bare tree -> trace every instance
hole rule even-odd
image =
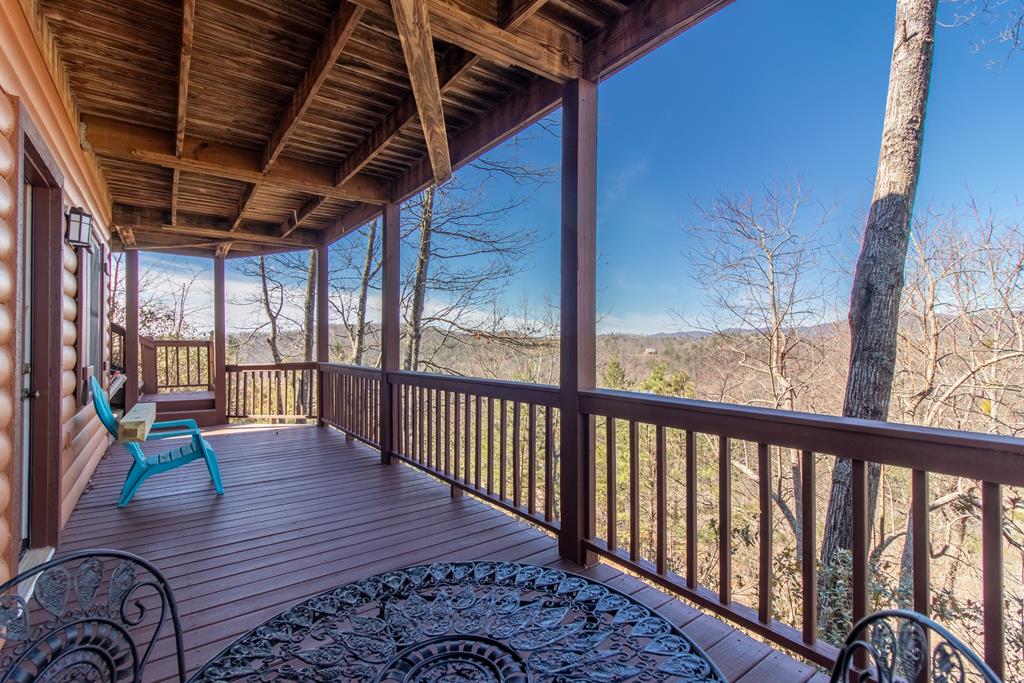
[[[757,193],[734,196],[719,195],[707,205],[697,205],[698,221],[687,230],[697,243],[687,253],[695,283],[706,292],[707,323],[697,326],[714,335],[718,348],[724,347],[732,363],[738,364],[753,381],[744,388],[745,402],[789,410],[811,409],[806,400],[797,404],[805,389],[820,377],[820,367],[831,360],[828,345],[822,344],[817,328],[825,322],[831,288],[824,261],[824,243],[821,233],[829,215],[828,208],[813,202],[797,182],[788,186],[764,187]],[[799,504],[801,488],[799,455],[789,449],[777,449],[772,496],[792,532],[798,554],[802,532]],[[737,462],[737,470],[756,480],[757,474]]]
[[[496,315],[495,302],[511,280],[523,270],[537,243],[537,233],[520,225],[508,225],[507,220],[515,209],[527,203],[538,188],[552,176],[553,170],[522,165],[492,155],[461,172],[443,186],[429,188],[409,201],[403,212],[403,243],[418,256],[404,274],[402,300],[406,328],[404,365],[407,369],[452,372],[456,369],[444,360],[445,352],[456,346],[483,339],[499,343],[520,343],[523,337],[508,333],[504,316]],[[516,193],[504,193],[503,200],[495,201],[488,195],[488,187],[498,178],[511,181],[520,191]],[[423,342],[429,334],[429,346]]]
[[[895,30],[885,117],[874,193],[853,282],[850,309],[851,350],[843,415],[884,421],[888,417],[898,340],[899,309],[912,214],[920,168],[925,116],[931,73],[937,5],[937,0],[897,0]],[[826,568],[836,565],[838,553],[851,551],[853,543],[852,494],[852,463],[841,459],[834,467],[820,560]],[[873,518],[877,497],[880,466],[869,466],[869,517]],[[836,614],[821,614],[823,625],[835,624]],[[823,581],[829,572],[822,571]]]
[[[352,234],[336,242],[331,248],[331,270],[329,278],[331,289],[330,304],[334,320],[338,321],[348,339],[348,349],[336,349],[336,355],[355,364],[363,364],[367,352],[376,347],[375,334],[378,330],[369,319],[369,299],[372,292],[379,291],[378,277],[380,269],[379,240],[379,220],[375,219]]]
[[[942,26],[954,28],[972,25],[982,25],[990,29],[987,35],[976,42],[975,49],[979,52],[993,45],[1005,50],[1003,56],[990,62],[992,66],[1003,66],[1024,44],[1024,0],[944,0],[949,7],[949,16],[940,21]]]

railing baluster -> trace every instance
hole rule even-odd
[[[730,439],[723,434],[719,438],[719,582],[719,601],[727,606],[731,601],[732,568],[731,563],[731,532],[732,528],[731,509],[731,470]]]
[[[520,508],[522,483],[521,480],[521,442],[520,438],[521,416],[520,403],[516,401],[512,403],[513,414],[512,437],[512,474],[513,504],[516,508]]]
[[[442,418],[442,392],[438,389],[434,389],[434,418],[435,440],[434,469],[441,472],[443,468],[443,458],[442,441],[443,437]]]
[[[488,444],[487,451],[487,492],[492,495],[494,491],[494,403],[495,399],[492,396],[487,399]]]
[[[802,620],[803,641],[811,646],[817,642],[817,566],[816,555],[817,551],[816,536],[816,465],[814,453],[806,450],[801,452],[801,512]]]
[[[551,521],[554,515],[554,504],[553,487],[554,481],[553,442],[553,421],[552,414],[553,408],[550,406],[545,406],[545,449],[544,482],[545,491],[544,495],[545,503],[545,520]]]
[[[482,424],[482,400],[479,394],[475,398],[475,420],[474,424],[475,436],[475,459],[474,486],[478,491],[481,486],[481,457],[482,451],[481,446]]]
[[[686,575],[687,587],[696,588],[697,584],[697,532],[698,528],[697,519],[697,477],[696,434],[692,431],[686,431],[685,438],[686,516]]]
[[[453,410],[454,414],[453,443],[452,477],[457,480],[460,474],[460,470],[461,416],[461,394],[457,392],[454,393]]]
[[[507,476],[506,471],[507,439],[507,407],[505,399],[501,399],[500,403],[499,456],[499,498],[506,501],[506,480]]]
[[[640,561],[640,494],[639,471],[640,467],[639,450],[639,427],[636,421],[630,419],[628,427],[629,437],[630,478],[629,482],[630,492],[629,496],[630,516],[630,559],[635,562]]]
[[[471,394],[466,394],[464,398],[464,458],[463,481],[469,486],[471,479],[471,464],[472,452],[471,447],[472,443],[471,438],[472,433],[471,428]]]
[[[868,491],[867,469],[864,460],[853,460],[851,477],[852,485],[852,527],[853,531],[852,556],[852,618],[854,623],[866,616],[868,605],[868,556],[869,550]]]
[[[771,623],[772,615],[772,537],[773,533],[772,522],[772,512],[770,454],[769,444],[758,443],[758,466],[759,500],[759,552],[758,619],[765,624]]]
[[[665,574],[667,570],[667,478],[666,431],[662,425],[656,425],[656,446],[655,450],[656,468],[656,567],[659,574]]]
[[[617,468],[616,445],[616,420],[611,417],[605,417],[606,434],[607,478],[607,546],[609,550],[614,552],[618,548],[617,535]]]
[[[527,407],[528,413],[528,434],[527,438],[528,450],[528,489],[527,493],[528,497],[528,511],[531,516],[536,515],[536,506],[537,452],[536,434],[537,420],[537,408],[535,404],[531,403]]]
[[[446,474],[450,474],[450,446],[451,426],[450,403],[450,392],[444,391],[444,457],[444,465],[442,471]]]
[[[1003,609],[1004,599],[1004,589],[1002,577],[1004,569],[1003,556],[1003,518],[1001,486],[995,483],[982,482],[982,560],[984,656],[986,662],[1000,678],[1005,678],[1005,629]]]

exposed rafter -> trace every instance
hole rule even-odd
[[[272,187],[357,201],[384,203],[390,196],[389,188],[379,179],[363,176],[355,177],[341,186],[335,185],[333,167],[286,157],[279,159],[274,168],[265,173],[261,172],[262,156],[260,152],[225,144],[201,140],[186,135],[181,156],[175,156],[172,136],[162,131],[106,118],[86,115],[82,117],[88,143],[97,154],[128,160],[141,161],[169,168],[209,175]]]
[[[342,0],[328,28],[326,36],[318,49],[283,115],[264,152],[263,163],[264,171],[272,166],[285,147],[300,121],[329,75],[330,71],[341,55],[347,42],[363,14],[364,9],[344,0]]]
[[[113,211],[115,224],[123,236],[126,230],[140,237],[154,233],[163,235],[174,234],[240,244],[246,243],[271,246],[282,246],[296,248],[307,248],[317,246],[320,242],[315,235],[291,234],[284,238],[275,231],[241,230],[231,232],[225,224],[213,221],[202,215],[180,214],[178,223],[170,223],[168,212],[158,209],[120,204],[114,204]],[[127,245],[127,241],[122,236],[122,241]]]
[[[422,0],[429,10],[432,30],[434,37],[472,52],[497,64],[519,67],[556,82],[564,82],[580,75],[582,59],[581,43],[578,36],[548,21],[537,21],[532,24],[528,33],[517,34],[501,28],[491,21],[469,12],[452,0]],[[375,12],[389,14],[391,10],[388,0],[353,0],[364,7]]]
[[[416,104],[422,130],[434,176],[434,181],[439,184],[451,177],[451,165],[439,83],[428,11],[419,0],[391,0],[396,26],[406,63],[413,96]]]
[[[416,119],[417,113],[416,101],[412,93],[409,93],[367,136],[348,156],[337,169],[335,180],[339,185],[349,180],[357,174],[381,152],[402,130]],[[439,83],[442,94],[451,87],[465,74],[480,62],[480,57],[472,53],[459,49],[455,49],[448,52],[438,68]],[[533,0],[527,8],[522,8],[517,12],[512,12],[502,27],[510,31],[515,31],[543,6],[543,0]]]
[[[183,149],[186,126],[188,98],[194,30],[195,4],[196,0],[183,0],[182,11],[180,54],[178,78],[178,94],[176,118],[175,147],[175,155],[180,157]],[[171,215],[173,221],[177,214],[178,193],[180,178],[180,169],[175,169],[172,176],[171,203]]]
[[[311,105],[334,65],[340,57],[348,40],[354,31],[365,10],[349,2],[342,0],[328,28],[324,39],[313,58],[292,98],[282,116],[263,153],[261,171],[265,173],[275,163],[296,129],[302,117]],[[232,230],[238,229],[251,202],[258,189],[258,182],[247,187],[232,221]]]
[[[308,199],[298,211],[293,211],[291,216],[279,226],[279,233],[281,237],[287,237],[299,227],[301,223],[307,219],[312,213],[316,211],[325,200],[323,196],[315,196]]]

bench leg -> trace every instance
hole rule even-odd
[[[132,467],[125,481],[118,504],[119,508],[125,506],[131,499],[141,484],[148,475],[148,469],[143,467],[136,463]]]

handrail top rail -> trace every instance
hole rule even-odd
[[[388,371],[388,381],[392,383],[402,383],[420,387],[456,391],[461,389],[463,393],[476,394],[489,397],[556,407],[560,393],[559,387],[553,385],[528,383],[515,381],[481,378],[474,378],[444,375],[437,373],[403,371]]]
[[[250,364],[225,364],[225,372],[253,371],[268,370],[293,370],[314,369],[318,369],[318,363],[314,361],[291,361],[293,362]]]
[[[152,344],[157,346],[174,347],[197,347],[212,346],[213,340],[201,338],[189,339],[169,339],[140,336],[140,342]]]
[[[327,362],[321,362],[317,364],[321,370],[333,372],[342,372],[355,375],[379,379],[381,372],[379,368],[375,367],[357,365],[345,363]]]
[[[1024,439],[1015,437],[767,408],[763,408],[605,389],[580,390],[581,410],[588,414],[612,417],[825,454],[1017,486],[1024,485]]]

